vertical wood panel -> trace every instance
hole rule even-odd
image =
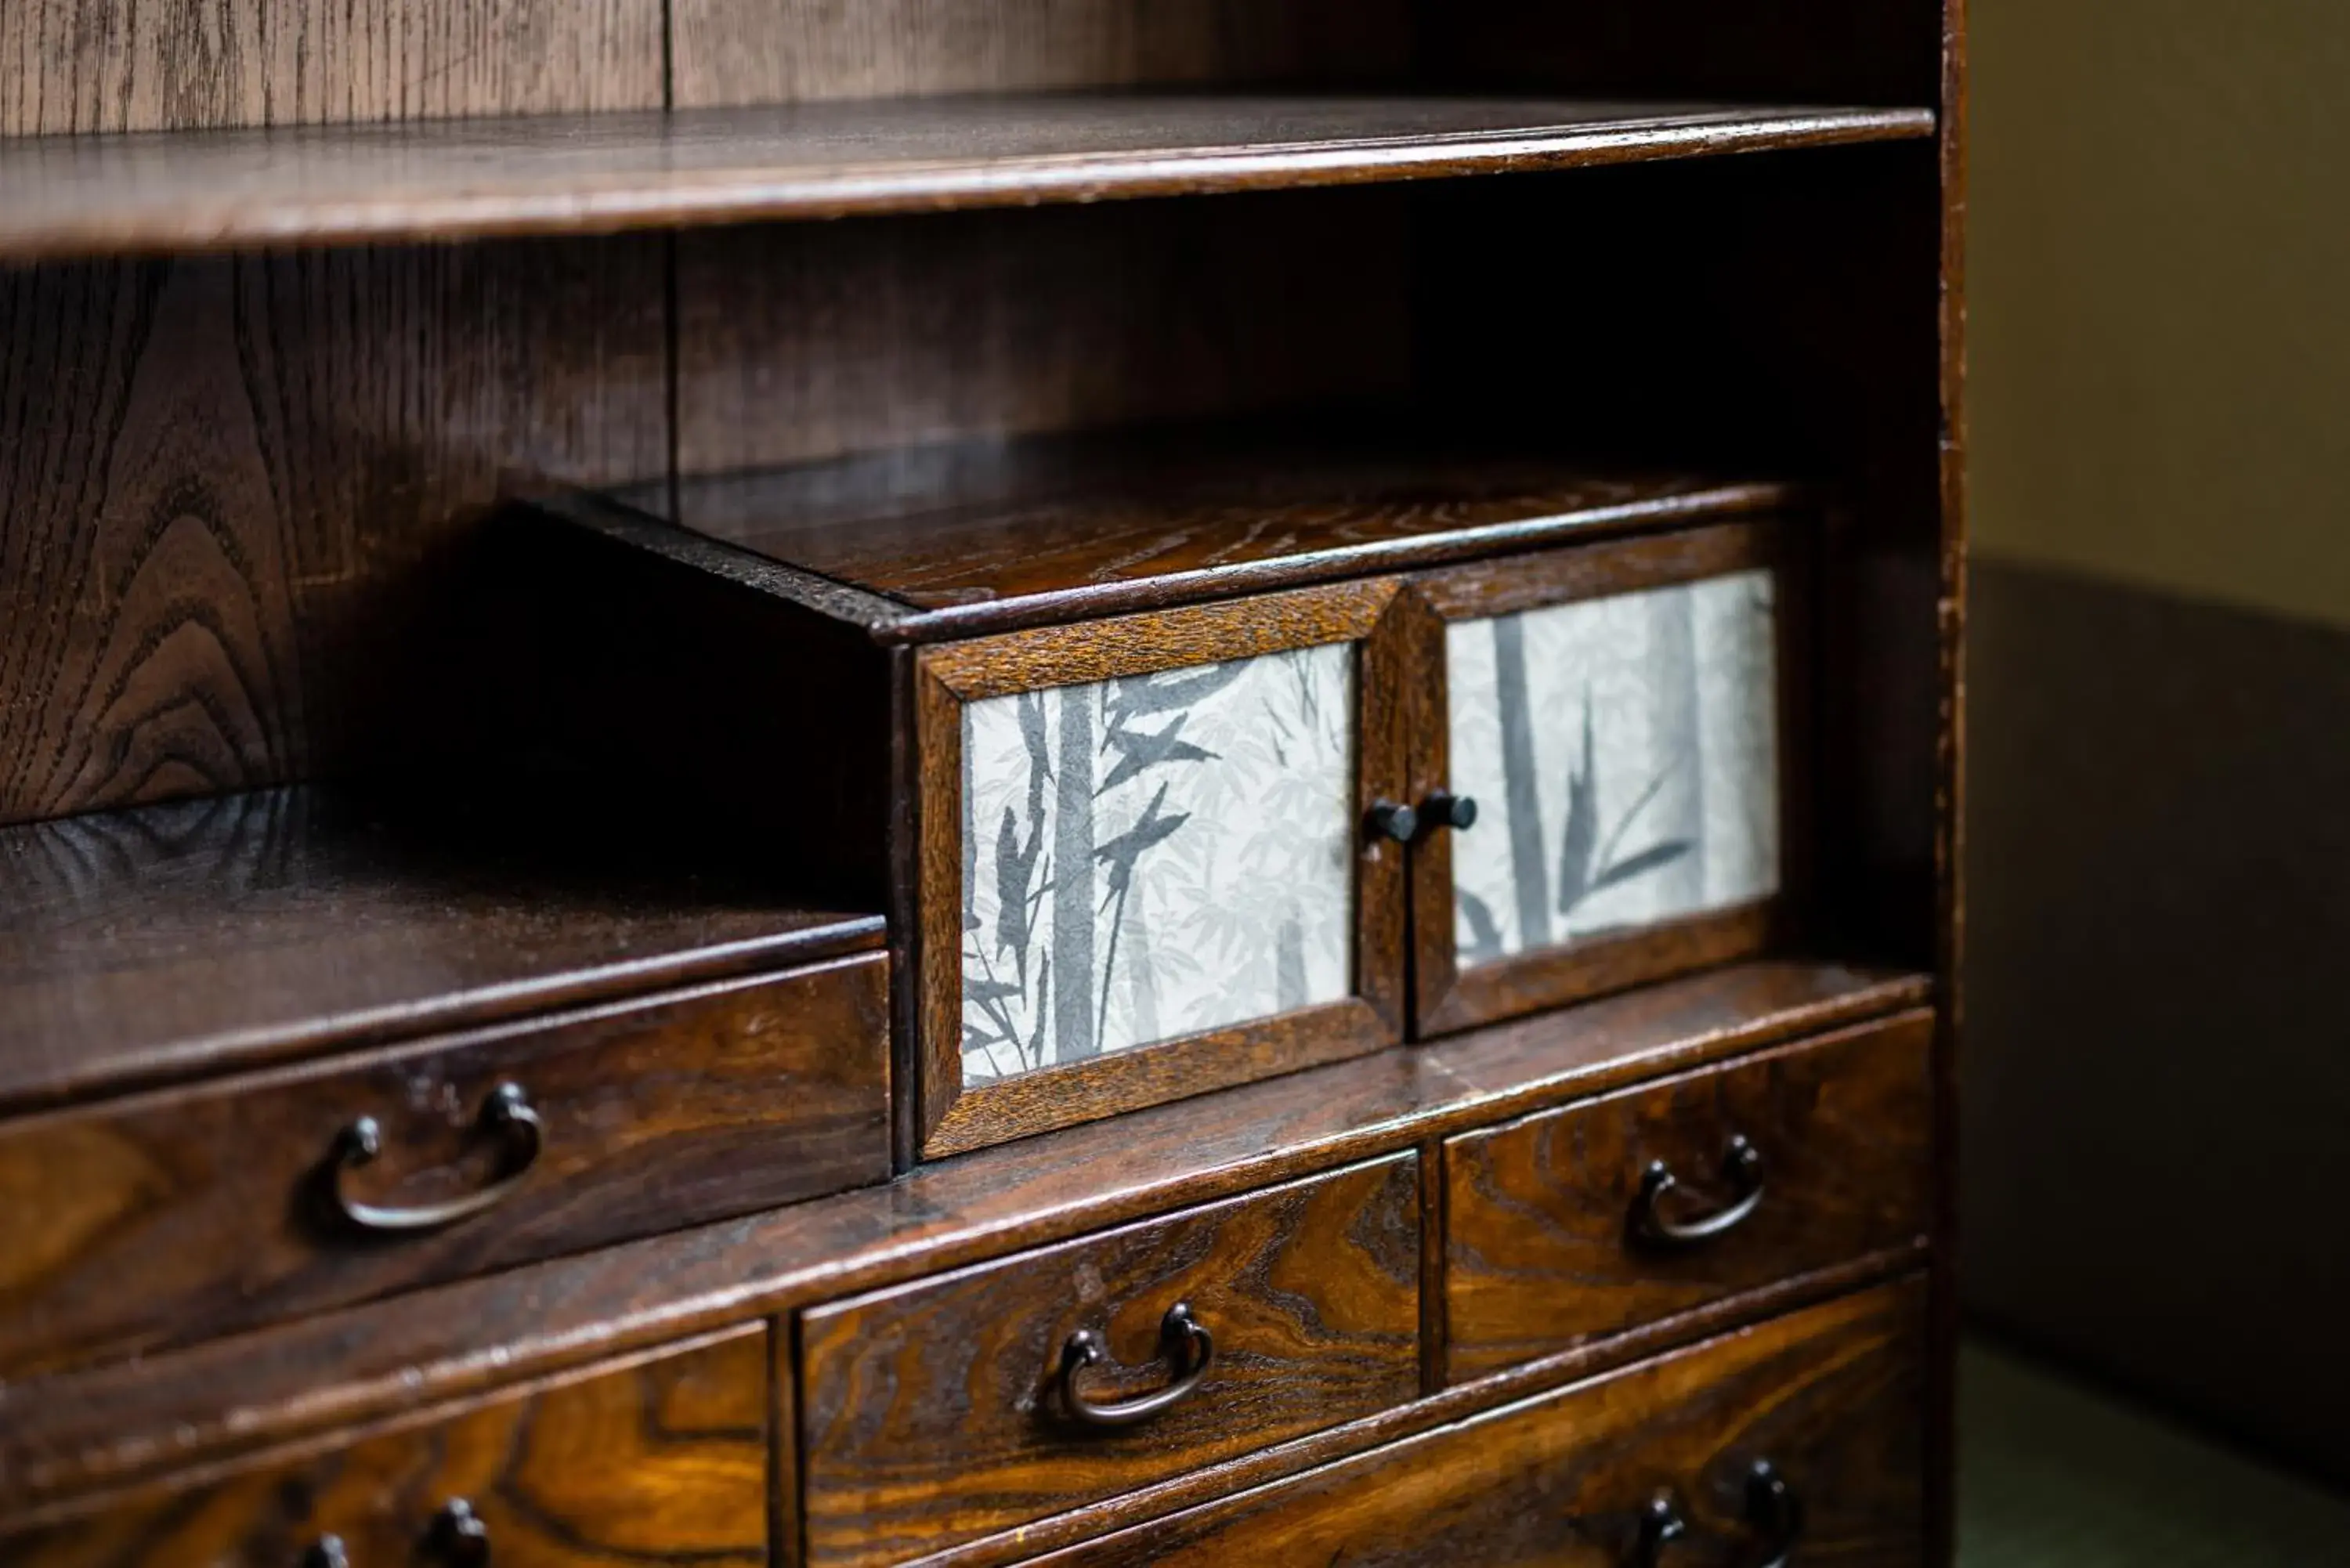
[[[679,107],[1119,85],[1294,80],[1390,81],[1401,74],[1410,48],[1407,0],[1006,0],[983,5],[971,0],[674,0],[673,56],[676,102]]]
[[[0,6],[0,136],[435,118],[470,114],[657,108],[662,103],[661,0],[8,0]]]
[[[1403,210],[1391,192],[1363,192],[747,228],[678,237],[679,465],[687,472],[810,461],[902,444],[1237,412],[1400,388],[1409,373]]]
[[[204,791],[257,785],[348,765],[400,745],[399,697],[428,652],[436,563],[510,470],[609,481],[660,471],[666,452],[659,241],[624,240],[48,267],[0,274],[0,820],[18,820]]]

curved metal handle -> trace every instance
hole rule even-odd
[[[1114,1428],[1135,1424],[1165,1411],[1196,1391],[1209,1369],[1215,1351],[1212,1336],[1184,1302],[1170,1306],[1162,1322],[1162,1339],[1170,1360],[1179,1370],[1175,1380],[1159,1392],[1122,1402],[1098,1405],[1086,1398],[1077,1386],[1078,1373],[1108,1359],[1102,1337],[1090,1328],[1073,1333],[1065,1343],[1057,1376],[1062,1404],[1071,1417],[1082,1425]]]
[[[1749,1474],[1747,1507],[1748,1520],[1765,1542],[1764,1555],[1756,1568],[1788,1568],[1804,1529],[1804,1513],[1801,1499],[1768,1459],[1756,1460]]]
[[[1738,1196],[1727,1206],[1697,1220],[1677,1220],[1667,1218],[1660,1208],[1663,1200],[1679,1186],[1679,1179],[1665,1160],[1653,1160],[1644,1173],[1632,1210],[1632,1231],[1641,1240],[1662,1246],[1686,1246],[1716,1238],[1739,1226],[1754,1213],[1765,1195],[1762,1155],[1743,1135],[1731,1137],[1724,1157],[1721,1175]]]
[[[538,1158],[543,1143],[543,1125],[520,1085],[507,1082],[497,1086],[484,1104],[480,1121],[485,1128],[509,1143],[499,1179],[472,1194],[442,1203],[406,1208],[378,1207],[355,1200],[343,1190],[344,1173],[372,1162],[381,1152],[381,1129],[373,1116],[362,1116],[340,1131],[328,1161],[328,1187],[333,1207],[343,1220],[366,1231],[402,1233],[438,1229],[480,1213],[504,1199],[519,1187]]]
[[[1660,1491],[1650,1500],[1641,1513],[1639,1530],[1626,1568],[1659,1568],[1666,1546],[1688,1533],[1689,1524],[1672,1494]]]
[[[430,1544],[448,1568],[490,1568],[491,1553],[488,1527],[473,1510],[468,1499],[452,1497],[434,1518]]]

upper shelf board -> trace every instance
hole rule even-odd
[[[1493,98],[1045,94],[550,118],[45,138],[0,141],[0,260],[569,233],[1389,181],[1929,137],[1936,117],[1926,108],[1746,107]]]

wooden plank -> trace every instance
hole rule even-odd
[[[1409,0],[1003,0],[987,5],[920,0],[672,0],[671,47],[675,103],[683,107],[1122,86],[1317,81],[1362,86],[1399,78],[1409,61],[1412,20]]]
[[[514,472],[607,483],[661,471],[667,455],[660,242],[641,240],[83,265],[0,271],[0,612],[13,633],[0,648],[0,823],[276,783],[401,752],[405,742],[440,730],[452,686],[430,668],[451,547]]]
[[[884,939],[879,917],[801,909],[637,852],[606,827],[529,838],[500,814],[478,823],[398,813],[329,792],[295,788],[86,815],[0,830],[0,1108],[495,1019],[521,1012],[879,948]],[[601,877],[582,879],[582,846],[596,845]]]
[[[659,0],[247,0],[224,5],[189,0],[11,0],[0,9],[0,137],[408,119],[494,113],[540,113],[659,108],[663,100],[662,6]]]
[[[23,141],[0,161],[0,260],[582,232],[1429,179],[1931,137],[1936,117],[1929,108],[1743,107],[1536,99],[1143,96],[1066,94],[437,122],[389,130],[333,127]]]

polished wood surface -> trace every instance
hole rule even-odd
[[[175,133],[138,140],[40,138],[12,146],[0,162],[0,260],[575,233],[1458,176],[1931,137],[1932,109],[1763,107],[1486,98],[1050,94],[420,123],[393,132],[339,127]]]
[[[16,1218],[0,1236],[0,1376],[149,1353],[388,1293],[888,1179],[887,958],[877,952],[793,972],[307,1065],[0,1124],[0,1189]],[[397,1209],[449,1202],[510,1177],[518,1184],[486,1212],[445,1227],[390,1235],[353,1224],[334,1199]],[[542,1125],[525,1158],[482,1116],[490,1094],[504,1083],[519,1087]],[[338,1169],[339,1139],[363,1116],[380,1127],[381,1153],[360,1168]]]
[[[1411,51],[1412,9],[1408,0],[1164,0],[1140,7],[1127,0],[996,0],[986,5],[940,6],[923,0],[865,0],[848,7],[811,0],[672,0],[672,84],[678,106],[1153,85],[1327,82],[1356,87],[1399,78]]]
[[[1388,1051],[922,1166],[888,1185],[509,1271],[128,1365],[0,1385],[0,1515],[36,1501],[463,1395],[739,1321],[897,1283],[1348,1163],[1425,1147],[1451,1134],[1801,1035],[1924,1003],[1934,992],[1927,977],[1815,963],[1768,962],[1739,966],[1415,1048]],[[234,1411],[222,1407],[223,1387],[239,1390]]]
[[[486,1532],[487,1560],[504,1568],[600,1568],[615,1563],[755,1568],[769,1563],[769,1333],[755,1324],[630,1365],[609,1366],[446,1417],[438,1417],[186,1485],[137,1491],[26,1531],[0,1532],[0,1559],[15,1568],[298,1568],[326,1535],[338,1537],[351,1567],[466,1563],[436,1523],[451,1499],[463,1499]]]
[[[12,0],[0,13],[0,136],[132,131],[656,108],[663,102],[661,46],[665,15],[658,0],[265,0],[220,10],[181,5],[138,5],[120,0]]]
[[[331,791],[300,787],[0,828],[0,1107],[36,1106],[130,1085],[496,1019],[522,1012],[879,948],[879,918],[798,908],[720,866],[705,873],[548,809],[536,821],[501,812],[440,814]]]
[[[1768,1459],[1800,1500],[1803,1527],[1792,1561],[1913,1568],[1925,1551],[1921,1406],[1927,1350],[1925,1290],[1914,1280],[1829,1303],[1267,1487],[1036,1560],[1052,1565],[1295,1563],[1342,1565],[1553,1564],[1606,1568],[1637,1563],[1640,1514],[1661,1490],[1673,1498],[1688,1529],[1657,1562],[1726,1568],[1760,1562],[1772,1537],[1748,1516],[1748,1477],[1756,1459]]]
[[[0,823],[406,767],[448,745],[452,710],[483,672],[447,634],[447,618],[465,582],[462,542],[509,474],[535,482],[618,483],[660,469],[667,452],[659,241],[630,240],[0,268]],[[0,184],[31,145],[0,143]]]
[[[1355,814],[1365,820],[1374,802],[1401,798],[1402,763],[1394,579],[1376,578],[939,645],[921,651],[916,673],[915,736],[920,768],[920,881],[910,919],[919,933],[918,1130],[922,1156],[934,1158],[1366,1053],[1404,1037],[1404,856],[1402,846],[1361,830],[1355,857],[1353,993],[1334,1002],[970,1086],[962,1076],[962,703],[1022,691],[1104,680],[1341,642],[1357,642]]]
[[[801,1327],[807,1562],[865,1568],[940,1550],[1407,1401],[1419,1393],[1419,1168],[1408,1153],[1350,1169],[806,1314]],[[1103,1335],[1109,1364],[1086,1374],[1079,1391],[1095,1401],[1130,1398],[1165,1386],[1173,1375],[1160,1333],[1165,1314],[1182,1302],[1213,1336],[1213,1358],[1190,1395],[1156,1417],[1116,1431],[1081,1427],[1062,1405],[1057,1376],[1066,1340],[1082,1329]]]
[[[682,483],[675,514],[690,526],[752,551],[895,599],[920,611],[897,635],[929,639],[1482,556],[1764,508],[1789,498],[1788,486],[1670,473],[1621,475],[1518,453],[1465,452],[1367,410],[1348,432],[1334,419],[1322,431],[1284,437],[1279,425],[1178,427],[1149,434],[962,442]]]
[[[1921,1240],[1930,1230],[1933,1173],[1929,1138],[1931,1013],[1918,1012],[1449,1140],[1444,1150],[1446,1371],[1454,1381],[1569,1347],[1782,1278]],[[1678,1189],[1658,1203],[1662,1218],[1685,1224],[1731,1207],[1747,1189],[1723,1170],[1730,1140],[1742,1136],[1759,1154],[1762,1198],[1744,1221],[1712,1238],[1673,1246],[1641,1237],[1634,1223],[1649,1163],[1666,1160]]]

